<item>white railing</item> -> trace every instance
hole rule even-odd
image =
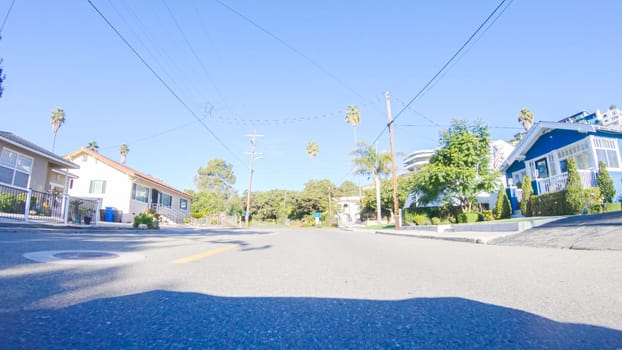
[[[163,217],[162,220],[180,224],[184,223],[184,220],[189,217],[189,213],[186,211],[179,210],[160,205],[161,204],[152,204],[151,208],[155,210],[159,214]]]
[[[568,174],[569,173],[565,172],[551,177],[537,180],[537,184],[540,194],[560,191],[565,189],[568,181]],[[596,178],[597,174],[591,170],[578,170],[582,183],[584,188],[590,188],[596,186]]]

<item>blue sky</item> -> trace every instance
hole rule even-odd
[[[255,163],[253,190],[284,188],[300,190],[309,179],[327,178],[338,185],[350,176],[353,129],[344,120],[347,105],[359,105],[362,120],[357,128],[358,140],[372,142],[387,124],[384,93],[390,90],[394,115],[403,108],[496,7],[500,1],[263,1],[221,0],[282,40],[277,40],[214,0],[152,1],[91,0],[191,110],[222,142],[218,142],[139,60],[86,1],[16,1],[2,33],[0,52],[6,76],[4,95],[0,99],[0,130],[10,131],[50,149],[52,137],[49,115],[58,106],[66,111],[67,121],[58,132],[55,152],[65,155],[95,139],[104,155],[119,160],[119,144],[130,144],[127,165],[153,175],[181,189],[194,188],[193,175],[212,158],[223,158],[233,164],[240,192],[246,189],[249,171],[249,133],[264,134],[257,142],[257,151],[264,154]],[[612,104],[622,105],[621,1],[525,1],[512,1],[507,9],[459,58],[442,77],[395,122],[396,151],[405,152],[438,146],[438,133],[453,119],[482,120],[490,126],[493,139],[508,139],[518,131],[517,114],[523,106],[532,110],[536,120],[557,120],[582,110],[606,109]],[[320,145],[319,157],[310,160],[304,149],[311,139]],[[379,138],[379,150],[390,150],[387,131]],[[1,0],[0,19],[4,19],[12,1]]]

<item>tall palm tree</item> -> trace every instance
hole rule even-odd
[[[307,155],[313,159],[319,154],[319,146],[316,142],[312,141],[309,141],[306,146],[306,151]],[[315,177],[315,164],[313,164],[312,167],[312,176]]]
[[[532,112],[528,109],[527,108],[523,108],[520,112],[518,118],[518,120],[526,131],[528,131],[532,126],[534,121],[534,117]]]
[[[312,141],[309,141],[306,146],[306,152],[309,157],[314,158],[319,154],[319,146],[316,142]]]
[[[357,139],[356,128],[360,121],[360,113],[359,108],[353,105],[349,105],[347,110],[346,112],[345,121],[353,126],[354,134],[354,143],[356,148],[357,143]]]
[[[96,141],[90,141],[87,146],[87,149],[89,149],[93,151],[98,152],[99,148]]]
[[[388,152],[377,152],[373,146],[363,142],[359,142],[357,145],[357,149],[352,152],[354,159],[353,161],[356,167],[355,171],[357,174],[362,175],[373,176],[374,180],[376,196],[376,203],[377,221],[381,222],[381,200],[380,196],[381,178],[391,173],[391,154]]]
[[[125,144],[122,144],[120,147],[119,151],[121,155],[121,163],[124,164],[126,160],[126,157],[129,152],[129,145]]]
[[[52,152],[54,152],[55,144],[56,137],[58,129],[63,125],[66,119],[64,110],[60,108],[58,108],[52,112],[50,117],[51,119],[52,128],[53,134],[53,139]]]

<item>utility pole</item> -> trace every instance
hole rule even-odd
[[[252,182],[254,170],[254,162],[256,155],[261,155],[261,153],[255,153],[256,139],[258,137],[263,137],[263,135],[256,134],[255,130],[251,135],[245,135],[251,137],[251,152],[245,152],[246,154],[250,154],[250,169],[248,185],[247,194],[245,216],[245,224],[247,228],[249,226],[250,204],[250,198],[251,194]]]
[[[395,229],[399,231],[400,229],[400,217],[398,197],[398,186],[396,165],[395,154],[392,116],[391,110],[390,99],[390,93],[386,92],[385,96],[386,98],[386,102],[387,110],[391,152],[392,168],[393,192],[393,208],[395,223]]]

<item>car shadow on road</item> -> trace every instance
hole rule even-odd
[[[232,348],[272,348],[305,349],[346,348],[352,349],[373,348],[449,348],[530,349],[534,348],[573,349],[620,348],[622,344],[622,331],[598,326],[557,322],[525,311],[455,297],[439,298],[416,298],[404,300],[370,300],[331,298],[289,297],[224,297],[193,293],[156,290],[132,295],[98,299],[62,308],[28,311],[0,312],[0,348],[12,349],[33,348],[58,349],[179,348],[217,349]]]

